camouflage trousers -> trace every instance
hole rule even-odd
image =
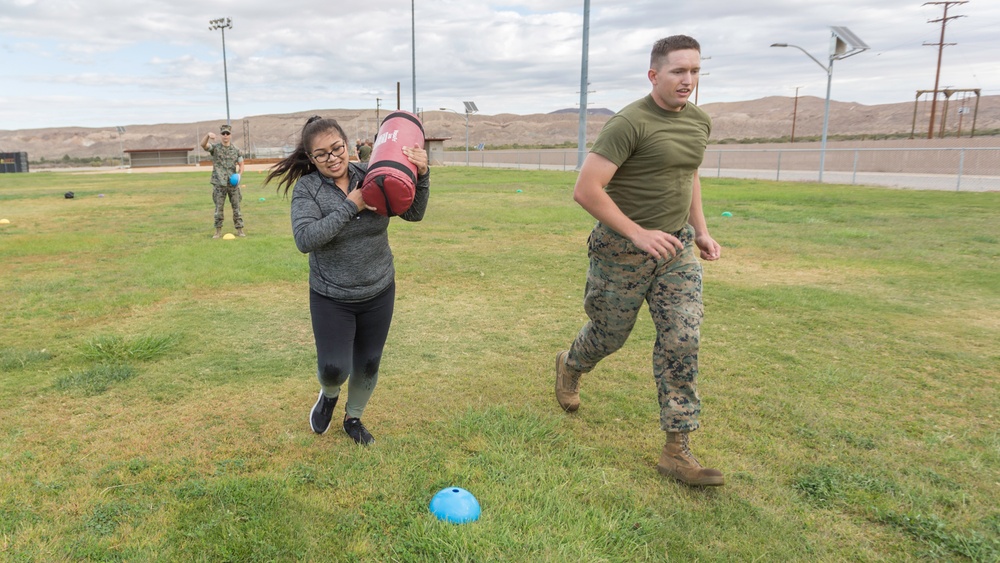
[[[695,254],[693,227],[688,226],[674,234],[684,245],[684,250],[671,259],[655,259],[609,228],[598,222],[588,239],[589,268],[585,291],[584,306],[589,319],[577,336],[568,354],[567,366],[579,372],[589,372],[603,359],[623,346],[633,328],[643,302],[647,302],[656,331],[652,367],[658,393],[661,429],[671,432],[691,432],[699,427],[700,401],[697,391],[698,355],[701,323],[703,315],[702,290],[702,267]]]
[[[222,228],[224,220],[224,207],[227,196],[228,197],[232,208],[234,228],[238,229],[242,229],[244,225],[240,207],[242,197],[240,188],[237,186],[219,186],[213,184],[213,199],[215,204],[214,223],[214,227],[218,229]]]

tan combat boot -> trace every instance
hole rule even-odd
[[[220,238],[221,234],[221,228],[217,228],[213,236],[213,239],[217,239]]]
[[[237,230],[237,236],[241,237],[245,237],[246,235],[243,231],[243,230],[244,229],[240,228],[238,229]]]
[[[579,390],[579,380],[582,374],[571,370],[566,364],[566,360],[568,356],[568,351],[562,351],[557,354],[556,365],[555,393],[558,402],[563,409],[567,412],[574,412],[580,407]]]
[[[724,476],[718,469],[704,468],[690,452],[687,433],[677,432],[667,432],[667,441],[663,449],[656,468],[661,474],[672,477],[688,485],[695,486],[724,486]]]

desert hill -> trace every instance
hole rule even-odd
[[[98,128],[71,127],[22,130],[0,130],[0,152],[26,151],[31,160],[57,160],[66,155],[73,158],[118,157],[121,149],[196,148],[207,131],[217,132],[222,120],[191,123],[136,124],[127,126],[120,142],[116,127]],[[251,116],[233,121],[234,142],[242,148],[249,147],[261,156],[276,155],[285,147],[295,146],[304,120],[315,114],[337,118],[351,139],[373,137],[378,119],[385,116],[388,110],[356,109],[320,109],[287,114]],[[469,143],[474,146],[482,143],[491,146],[576,144],[579,121],[576,110],[527,115],[507,114],[469,116]],[[767,97],[761,99],[737,102],[707,103],[702,106],[713,118],[713,141],[787,137],[791,134],[794,100],[789,97]],[[829,135],[880,135],[911,132],[914,118],[914,103],[908,102],[868,106],[856,103],[831,101]],[[422,116],[427,137],[449,138],[445,147],[463,147],[466,139],[466,115],[451,112],[427,111]],[[796,140],[821,134],[825,99],[803,95],[798,100],[795,124]],[[980,99],[976,128],[980,132],[1000,129],[1000,96],[986,96]],[[974,98],[965,101],[971,112],[959,116],[957,100],[952,100],[947,111],[946,130],[954,137],[961,121],[962,132],[967,135],[971,127],[972,109],[975,102]],[[588,111],[588,141],[594,139],[612,112]],[[930,103],[920,103],[916,120],[916,138],[926,137]],[[938,103],[938,116],[944,111],[943,102]]]

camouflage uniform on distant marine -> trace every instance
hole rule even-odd
[[[368,162],[371,156],[373,148],[371,141],[365,141],[359,146],[358,151],[359,162]]]
[[[238,148],[231,144],[231,125],[221,125],[222,143],[209,144],[215,137],[214,133],[209,132],[203,140],[202,147],[213,157],[213,170],[211,181],[213,188],[213,200],[215,204],[214,224],[215,228],[214,238],[219,238],[224,220],[224,207],[227,196],[232,208],[234,225],[238,236],[245,236],[243,230],[244,224],[240,206],[242,197],[239,185],[232,185],[230,179],[234,172],[242,177],[244,166],[244,155]]]

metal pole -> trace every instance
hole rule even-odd
[[[589,22],[590,0],[584,0],[582,55],[581,72],[580,99],[578,143],[578,157],[577,170],[581,169],[586,155],[587,108],[588,72],[589,30]]]
[[[970,134],[970,138],[974,137],[975,128],[977,119],[980,99],[980,90],[976,88],[975,92],[976,96],[976,102]]]
[[[829,118],[833,69],[833,64],[836,59],[845,58],[870,48],[854,36],[845,28],[839,28],[833,27],[831,38],[831,46],[828,65],[824,65],[807,51],[800,46],[784,43],[774,43],[770,47],[793,47],[803,52],[827,73],[827,85],[822,136],[819,172],[818,182],[822,183],[825,164],[825,159],[827,147]],[[845,33],[849,35],[848,39],[851,43],[851,51],[845,52],[840,50],[841,40],[839,33]]]
[[[824,121],[822,135],[819,175],[818,181],[822,184],[825,164],[825,160],[827,145],[830,101],[831,93],[833,66],[834,59],[831,56],[827,69],[828,79],[824,115]]]
[[[946,137],[946,123],[950,100],[951,90],[945,89],[943,92],[945,96],[945,101],[944,99],[941,115],[941,122],[940,127],[939,138],[943,138]]]
[[[222,36],[224,71],[226,104],[227,120],[227,125],[231,125],[229,101],[228,88],[228,73],[225,43],[225,28],[232,28],[231,18],[219,18],[214,20],[209,21],[210,25],[209,29],[212,30],[217,29],[221,30]]]
[[[411,0],[411,50],[412,82],[412,111],[415,115],[417,113],[416,92],[416,80],[415,57],[415,0]]]
[[[956,191],[960,191],[961,187],[961,181],[964,168],[965,152],[965,148],[963,147],[960,152],[960,160],[958,170],[958,174],[956,186]]]
[[[469,166],[469,116],[470,114],[468,109],[466,109],[466,165]]]
[[[224,72],[225,90],[226,102],[227,120],[227,124],[231,125],[230,114],[229,98],[228,91],[228,77],[226,57],[225,40],[225,28],[221,28],[222,36],[223,55],[224,65]]]

